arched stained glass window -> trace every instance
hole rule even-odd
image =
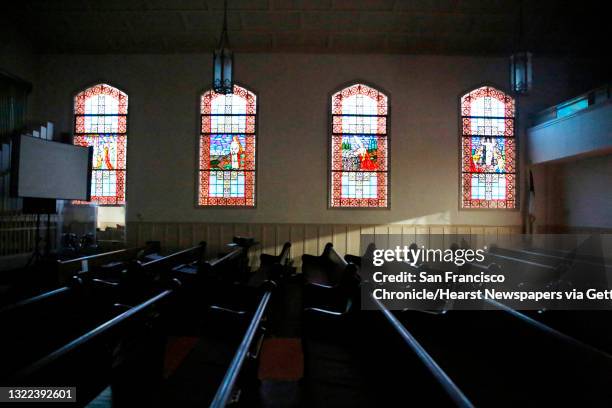
[[[233,94],[222,95],[210,90],[201,95],[201,129],[199,155],[199,189],[198,204],[202,206],[238,206],[255,207],[256,137],[256,125],[257,103],[255,94],[235,84]]]
[[[128,96],[118,89],[106,84],[99,84],[86,89],[75,96],[74,105],[74,134],[73,141],[74,145],[93,146],[93,159],[91,189],[91,201],[101,205],[125,205],[127,123],[128,105]]]
[[[330,207],[388,207],[388,99],[385,94],[369,86],[359,83],[347,87],[333,94],[331,100],[331,184]]]
[[[516,208],[516,153],[515,130],[515,102],[512,97],[499,90],[489,86],[483,86],[468,93],[461,98],[462,132],[462,158],[461,162],[462,182],[462,208],[503,208],[512,209]]]

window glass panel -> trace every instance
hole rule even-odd
[[[516,152],[514,134],[514,121],[515,103],[513,98],[494,88],[485,86],[474,90],[462,97],[461,106],[463,130],[462,135],[462,145],[461,170],[463,175],[462,180],[462,208],[516,208],[516,197],[515,174]]]

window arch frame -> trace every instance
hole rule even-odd
[[[390,92],[384,88],[376,84],[369,81],[357,78],[343,83],[327,93],[327,116],[328,120],[327,133],[327,153],[328,157],[327,161],[328,165],[327,174],[327,209],[336,210],[391,210],[391,153],[392,131],[391,127],[392,119],[392,96]],[[333,153],[332,154],[334,132],[333,131],[333,119],[335,115],[333,112],[333,98],[337,93],[356,85],[363,85],[372,89],[386,97],[386,115],[378,115],[386,117],[385,133],[386,147],[386,170],[382,171],[386,173],[385,206],[356,206],[332,205],[333,193],[333,172],[338,171],[343,172],[347,170],[334,170]],[[376,132],[371,135],[381,135]],[[379,200],[378,198],[373,200]]]
[[[253,166],[254,164],[253,175],[253,204],[200,204],[201,180],[201,174],[203,171],[200,165],[201,157],[201,139],[204,134],[202,125],[204,113],[202,107],[202,99],[207,92],[214,92],[212,88],[202,88],[198,90],[196,98],[197,102],[196,107],[196,127],[197,131],[195,155],[195,195],[194,205],[196,209],[256,209],[258,198],[258,179],[257,175],[259,166],[259,123],[260,119],[259,110],[259,92],[251,87],[245,85],[239,82],[234,82],[233,86],[241,88],[255,97],[255,111],[254,116],[255,120],[253,133],[245,133],[251,134],[255,141],[254,155]],[[219,197],[222,198],[230,198],[228,197]]]
[[[77,133],[77,116],[82,116],[83,114],[76,114],[77,97],[89,90],[98,86],[107,86],[117,91],[126,98],[125,108],[126,110],[125,114],[118,113],[118,116],[125,116],[125,133],[97,133],[100,134],[123,135],[125,138],[123,149],[124,161],[124,168],[115,171],[123,171],[123,203],[100,203],[94,200],[86,201],[72,200],[71,203],[78,205],[93,205],[107,207],[126,207],[127,203],[128,165],[127,167],[128,149],[128,137],[130,133],[129,107],[130,97],[125,87],[115,85],[115,81],[109,81],[105,79],[100,79],[86,84],[73,91],[71,95],[71,110],[70,117],[71,129],[70,138],[71,144],[75,145],[75,137],[79,135],[83,135],[83,133]],[[96,170],[92,168],[92,180]],[[94,197],[95,192],[92,188],[91,196]]]
[[[520,169],[520,139],[518,135],[519,131],[518,106],[518,98],[504,87],[492,82],[483,82],[462,91],[457,98],[457,108],[458,138],[457,138],[458,152],[458,211],[504,211],[517,212],[521,210],[520,203],[520,182],[521,178]],[[464,137],[463,124],[464,117],[463,110],[463,98],[484,87],[491,88],[502,93],[505,97],[512,98],[514,115],[512,118],[513,126],[512,138],[514,142],[514,172],[500,173],[501,174],[514,174],[514,179],[513,187],[514,193],[514,207],[508,207],[472,206],[464,207],[463,180],[464,171],[463,168],[463,141]],[[466,172],[470,175],[475,173]]]

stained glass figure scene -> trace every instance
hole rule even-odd
[[[462,101],[462,122],[463,126],[462,139],[462,208],[516,208],[515,168],[516,156],[514,133],[515,102],[513,98],[492,87],[481,87],[463,96]]]
[[[106,84],[99,84],[84,90],[75,97],[75,128],[73,142],[78,145],[93,146],[92,181],[91,189],[92,193],[91,201],[101,205],[125,205],[125,198],[127,119],[128,98],[126,94],[116,88]]]
[[[351,135],[347,136],[342,136],[342,152],[343,170],[350,171],[364,170],[366,171],[377,170],[377,166],[378,138],[375,136],[362,136]]]
[[[234,135],[216,134],[210,136],[210,169],[231,170],[245,169],[245,159],[246,135]]]
[[[200,168],[198,204],[204,206],[255,206],[255,161],[256,139],[255,131],[256,111],[256,96],[244,88],[235,85],[233,94],[221,95],[211,91],[204,93],[201,98]]]
[[[387,96],[375,89],[362,84],[354,84],[332,95],[332,130],[331,173],[331,207],[387,207]]]

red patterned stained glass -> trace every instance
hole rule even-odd
[[[76,95],[74,102],[74,132],[73,143],[77,145],[92,146],[94,150],[92,168],[91,201],[100,205],[124,205],[126,190],[126,160],[128,96],[118,89],[106,84],[99,84],[88,88]],[[76,204],[87,204],[80,201],[72,201]]]
[[[517,155],[515,137],[515,102],[512,97],[493,87],[484,86],[470,92],[462,97],[461,102],[462,128],[461,177],[461,208],[484,208],[513,209],[517,207],[516,192],[516,171]]]
[[[388,137],[387,133],[388,123],[388,97],[381,92],[364,84],[354,84],[339,91],[332,95],[331,106],[331,170],[330,207],[388,207]]]
[[[198,205],[203,206],[234,206],[255,207],[256,149],[256,132],[257,102],[255,94],[235,84],[233,94],[223,95],[210,90],[201,95],[201,132],[199,142],[199,150]]]

